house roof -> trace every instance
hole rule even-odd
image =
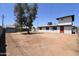
[[[76,15],[70,15],[68,16],[67,16],[56,18],[56,20],[62,19],[63,18],[72,17],[72,21],[74,21],[74,16]]]
[[[45,27],[49,27],[60,26],[73,26],[70,24],[65,24],[61,25],[57,24],[59,25],[52,25],[40,26],[37,28],[42,27],[42,28]]]
[[[41,27],[49,27],[58,26],[56,25],[47,25],[43,26],[38,26]]]

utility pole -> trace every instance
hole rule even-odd
[[[2,16],[2,26],[4,29],[4,13]]]

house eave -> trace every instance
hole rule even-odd
[[[56,18],[56,20],[62,19],[63,18],[72,17],[72,21],[74,21],[74,16],[76,15],[70,15],[68,16],[67,16]]]

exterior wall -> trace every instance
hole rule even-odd
[[[16,32],[15,28],[6,28],[6,32]]]
[[[38,30],[38,32],[52,32],[52,30]]]
[[[57,30],[38,30],[38,32],[47,32],[58,33]]]
[[[49,27],[49,30],[52,30],[52,27]]]
[[[58,25],[57,30],[57,31],[55,32],[60,33],[60,27]]]
[[[60,25],[59,27],[58,25],[57,30],[52,30],[52,27],[50,27],[50,30],[46,30],[44,27],[42,30],[37,30],[40,32],[49,32],[56,33],[60,33]],[[67,34],[72,34],[72,26],[64,26],[64,33]],[[43,31],[43,29],[44,29],[44,30]]]
[[[64,26],[64,33],[68,34],[72,34],[72,26]],[[60,33],[60,27],[61,26],[57,27],[57,33]]]
[[[68,18],[59,19],[58,22],[59,23],[65,23],[72,22],[72,17],[66,17]]]
[[[64,26],[64,33],[71,34],[72,34],[72,26]]]
[[[42,30],[46,30],[45,26],[44,28],[43,26]]]
[[[49,31],[48,29],[47,31],[45,26],[44,28],[41,29],[43,30],[38,30],[38,32],[50,32],[55,33],[59,33],[59,29],[58,31],[59,27],[57,27],[57,30],[53,30],[52,27],[49,27]]]
[[[72,17],[66,17],[68,18],[59,19],[58,21],[58,25],[72,25]]]
[[[46,30],[46,27],[42,27],[42,30]],[[49,26],[49,30],[52,30],[51,26],[50,28]],[[39,29],[38,28],[38,30],[39,30]],[[47,29],[47,31],[48,31],[48,30]]]

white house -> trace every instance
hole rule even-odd
[[[65,33],[72,34],[72,27],[74,19],[74,15],[68,15],[70,16],[66,16],[57,18],[55,19],[58,20],[58,24],[56,25],[52,25],[40,26],[37,28],[39,32],[47,32],[60,33]]]

